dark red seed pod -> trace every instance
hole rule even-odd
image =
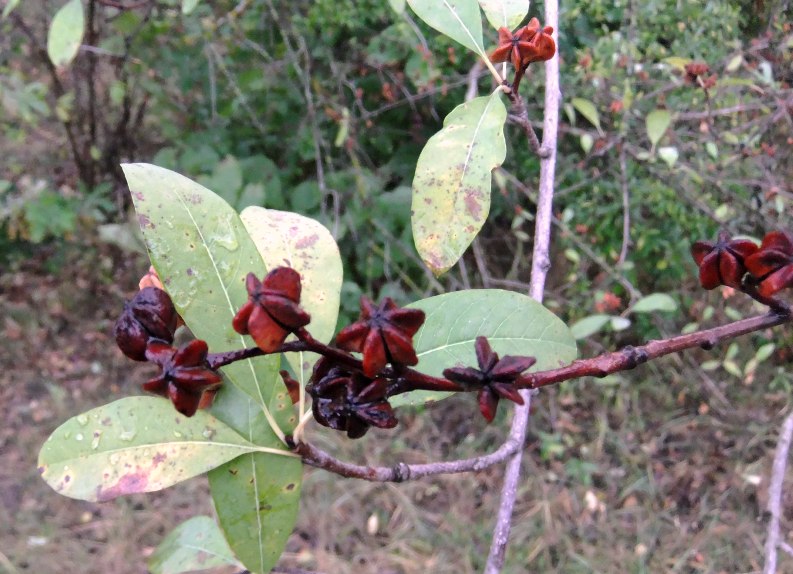
[[[424,312],[418,309],[399,308],[391,298],[386,297],[377,307],[368,298],[364,297],[361,300],[361,315],[357,321],[341,330],[335,339],[338,347],[345,350],[363,353],[363,371],[366,376],[374,377],[389,363],[399,365],[414,365],[419,362],[413,346],[412,339],[423,323],[425,318]]]
[[[160,366],[161,370],[158,376],[143,384],[143,389],[158,395],[170,398],[177,411],[188,417],[192,416],[202,403],[211,404],[211,400],[202,400],[206,394],[215,392],[222,384],[222,377],[218,372],[210,368],[207,362],[208,347],[205,341],[194,340],[180,348],[176,349],[167,344],[156,340],[149,343],[145,353],[148,360]]]
[[[500,397],[522,405],[524,401],[515,383],[521,374],[536,363],[535,357],[507,356],[501,359],[492,349],[486,337],[477,337],[475,344],[476,355],[479,368],[468,367],[464,368],[457,367],[445,369],[442,373],[444,377],[468,390],[479,389],[478,402],[480,411],[487,422],[491,422],[495,416]]]
[[[295,270],[285,267],[277,267],[267,274],[262,282],[253,273],[249,273],[246,279],[246,285],[250,300],[243,305],[233,319],[232,326],[239,334],[250,334],[259,348],[268,353],[276,351],[283,343],[289,334],[307,325],[310,321],[310,316],[299,305],[301,290],[300,275]]]
[[[758,292],[765,297],[771,297],[783,289],[793,287],[793,235],[787,232],[779,231],[769,232],[764,238],[759,250],[746,259],[746,267],[758,283]]]
[[[114,333],[118,346],[127,357],[137,361],[145,361],[145,350],[148,343],[152,340],[157,340],[172,343],[178,319],[178,315],[170,298],[166,292],[155,287],[147,287],[140,290],[132,300],[124,305],[124,309],[115,326]]]
[[[734,241],[726,231],[722,231],[715,242],[700,241],[693,244],[691,250],[691,254],[699,268],[699,277],[702,288],[710,290],[723,285],[738,289],[741,287],[742,280],[747,271],[745,260],[758,250],[757,245],[753,241],[738,239]]]

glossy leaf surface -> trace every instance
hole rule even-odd
[[[416,15],[433,28],[479,54],[484,54],[482,31],[481,16],[477,0],[406,0]]]
[[[489,213],[492,170],[503,162],[506,152],[504,133],[506,110],[499,93],[490,96],[477,98],[457,107],[446,117],[443,128],[429,140],[420,154],[413,183],[412,212],[412,227],[415,244],[422,259],[437,276],[444,273],[459,259],[481,228]]]
[[[545,370],[565,365],[575,359],[577,352],[575,340],[566,325],[545,307],[524,294],[493,289],[454,292],[422,300],[407,306],[424,310],[426,314],[426,322],[413,338],[419,361],[415,369],[439,377],[445,368],[477,366],[474,343],[478,335],[486,336],[494,351],[501,355],[533,356],[538,360],[532,371]],[[439,400],[449,394],[426,391],[416,391],[390,399],[393,406],[416,404],[429,400]]]
[[[126,494],[156,491],[208,471],[243,454],[255,451],[257,447],[205,411],[199,411],[189,419],[176,412],[170,402],[162,398],[141,396],[121,399],[72,418],[55,430],[39,452],[39,470],[44,480],[62,495],[87,501],[105,501]]]
[[[152,574],[179,574],[228,565],[236,566],[239,571],[242,565],[238,562],[214,519],[208,516],[196,516],[184,522],[171,531],[165,539],[159,545],[148,561],[148,567]]]

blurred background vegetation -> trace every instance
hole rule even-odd
[[[468,96],[492,91],[492,80],[463,48],[426,27],[396,0],[181,2],[174,0],[87,0],[84,44],[70,68],[53,68],[46,53],[47,28],[61,1],[0,2],[8,10],[0,25],[0,313],[6,344],[1,364],[18,365],[18,356],[33,358],[0,376],[0,396],[11,404],[12,422],[0,436],[0,446],[27,464],[37,444],[73,406],[106,402],[107,392],[135,393],[137,380],[112,349],[101,350],[120,304],[147,267],[119,162],[146,161],[179,171],[219,193],[238,208],[254,205],[299,212],[322,221],[336,235],[345,265],[341,326],[355,316],[360,294],[405,302],[454,289],[485,286],[527,291],[538,161],[511,125],[507,161],[494,175],[494,200],[488,224],[460,264],[438,280],[425,270],[414,250],[410,230],[410,188],[418,152],[451,110]],[[562,1],[559,42],[564,103],[557,173],[553,262],[546,304],[579,329],[582,355],[749,315],[758,309],[728,291],[699,292],[688,245],[723,228],[752,237],[793,224],[793,32],[788,0]],[[568,384],[542,395],[535,418],[509,572],[532,570],[568,572],[751,571],[761,555],[763,478],[776,421],[789,405],[793,334],[790,329],[753,335],[726,348],[661,361],[634,374]],[[325,476],[309,475],[303,517],[287,562],[331,572],[473,572],[482,567],[495,500],[496,473],[395,487],[352,484]],[[142,572],[140,554],[183,510],[183,494],[79,512],[49,493],[37,494],[32,462],[29,495],[44,505],[13,495],[0,534],[0,571],[53,571],[34,556],[58,556],[56,540],[74,552],[83,529],[100,538],[90,571],[107,572],[109,546],[126,545],[112,572]],[[455,398],[416,417],[408,413],[400,430],[351,445],[332,444],[342,455],[378,457],[378,438],[388,440],[394,451],[418,460],[471,454],[498,440],[506,418],[486,429],[468,416],[471,405]],[[139,541],[109,526],[129,504],[158,524]],[[544,80],[542,66],[533,69],[520,88],[540,129]],[[667,293],[676,304],[666,312],[637,314],[632,308],[642,295]],[[691,60],[706,62],[717,83],[707,91],[687,78],[682,67]],[[20,483],[11,465],[0,473],[0,486]],[[670,125],[654,136],[648,115]],[[536,1],[529,15],[542,17],[542,1]]]

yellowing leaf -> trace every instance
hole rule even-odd
[[[422,259],[437,276],[444,273],[459,259],[481,228],[487,217],[490,205],[492,170],[502,164],[506,153],[503,125],[506,119],[506,109],[497,92],[490,96],[477,98],[457,107],[446,117],[443,128],[428,141],[419,158],[413,183],[412,226],[415,244]]]
[[[63,496],[90,501],[105,501],[127,494],[156,491],[210,470],[230,460],[259,449],[206,411],[198,411],[191,419],[177,413],[170,402],[162,398],[138,396],[121,399],[72,418],[55,430],[41,449],[39,457],[39,470],[44,480]]]

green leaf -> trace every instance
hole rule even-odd
[[[323,342],[329,342],[335,331],[338,314],[343,273],[341,258],[338,247],[330,232],[319,222],[295,213],[273,210],[251,206],[241,212],[241,219],[268,268],[286,265],[301,273],[301,305],[311,316],[311,323],[307,326],[313,337]],[[287,358],[296,373],[308,374],[318,356],[311,354],[288,353]]]
[[[668,64],[681,72],[685,70],[686,65],[692,62],[691,58],[673,56],[662,59],[662,61]]]
[[[659,142],[671,123],[672,118],[670,111],[663,109],[656,109],[649,113],[646,119],[646,127],[649,138],[653,147]]]
[[[666,147],[660,147],[658,150],[658,155],[667,165],[669,168],[673,168],[679,156],[677,148],[673,146],[668,146]]]
[[[476,0],[406,0],[417,16],[433,28],[463,45],[480,55],[485,55],[483,44],[481,14]]]
[[[8,0],[3,10],[2,15],[2,19],[6,19],[10,14],[19,4],[21,0]]]
[[[757,351],[754,357],[758,364],[766,360],[772,355],[776,348],[776,345],[773,343],[768,343],[761,346]]]
[[[159,545],[148,561],[148,567],[152,574],[179,574],[218,567],[226,565],[232,565],[238,568],[243,567],[236,558],[215,521],[210,516],[196,516],[184,522],[171,531],[165,539]]]
[[[592,148],[594,143],[593,137],[589,133],[585,133],[580,136],[580,144],[585,154],[588,154]]]
[[[297,519],[302,475],[301,459],[262,453],[244,455],[210,472],[208,476],[212,496],[221,527],[235,554],[248,570],[257,574],[269,572],[281,555]],[[268,439],[267,421],[258,405],[236,387],[228,387],[219,393],[211,410],[213,414],[256,444]],[[281,384],[276,398],[284,404],[292,404]]]
[[[405,0],[389,0],[389,3],[393,10],[399,15],[403,14],[405,9]]]
[[[591,101],[581,98],[572,98],[572,104],[577,111],[594,126],[602,137],[603,133],[599,120],[599,114],[596,107]]]
[[[188,15],[193,12],[199,3],[199,0],[182,0],[181,10],[183,15]]]
[[[673,312],[677,310],[678,306],[676,301],[669,295],[662,293],[654,293],[641,298],[631,309],[632,312],[637,313],[649,313],[658,311],[669,312]]]
[[[529,0],[478,0],[481,8],[484,12],[490,24],[496,29],[503,27],[513,30],[520,24],[527,14],[529,10]]]
[[[235,211],[215,193],[179,174],[150,164],[124,164],[122,168],[129,184],[138,219],[151,260],[180,314],[195,336],[206,341],[212,353],[254,346],[252,338],[236,334],[231,325],[233,315],[249,298],[243,281],[250,270],[260,276],[264,275],[266,268],[254,244]],[[279,358],[275,355],[235,363],[221,369],[224,375],[263,407],[281,403],[274,400],[275,393],[284,387],[278,375]],[[290,404],[271,413],[280,427],[288,426],[292,409]],[[266,446],[278,446],[279,440],[274,433],[270,440],[260,443]]]
[[[211,176],[200,177],[198,182],[210,189],[216,189],[220,191],[216,192],[233,207],[238,207],[238,200],[243,184],[242,168],[238,160],[233,156],[227,156],[215,165]]]
[[[39,455],[39,470],[44,480],[63,496],[90,501],[105,501],[126,494],[156,491],[206,472],[246,453],[255,452],[259,449],[206,411],[198,411],[193,417],[187,418],[175,411],[170,402],[161,398],[140,396],[124,398],[71,418],[55,430],[44,444]]]
[[[429,140],[420,154],[413,183],[412,224],[414,240],[420,256],[435,274],[439,275],[446,271],[459,259],[481,228],[487,217],[490,207],[491,171],[503,162],[506,152],[504,133],[506,110],[497,92],[490,96],[477,98],[455,108],[445,119],[443,128]]]
[[[613,318],[611,315],[601,314],[595,314],[583,318],[571,325],[570,329],[572,332],[575,339],[578,340],[584,339],[602,330]]]
[[[52,62],[56,67],[68,65],[76,56],[82,41],[85,26],[83,8],[81,0],[70,0],[59,9],[53,19],[48,33],[47,52]]]
[[[577,355],[576,344],[570,331],[562,321],[538,302],[523,294],[494,289],[453,292],[418,301],[407,307],[423,309],[428,318],[413,339],[419,360],[416,370],[439,377],[445,368],[477,365],[474,343],[477,336],[487,336],[492,348],[501,355],[536,356],[537,362],[532,370],[544,370],[570,363]],[[445,398],[449,393],[415,391],[391,399],[392,406],[398,406]]]

